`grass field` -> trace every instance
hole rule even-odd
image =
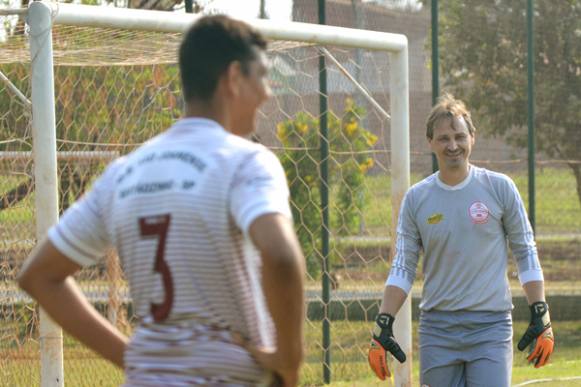
[[[341,321],[332,323],[331,340],[332,386],[340,387],[353,386],[374,386],[387,385],[378,382],[371,373],[366,362],[366,353],[370,327],[369,323]],[[515,349],[515,357],[513,371],[513,383],[516,384],[535,379],[554,379],[581,376],[581,322],[562,322],[554,321],[554,327],[556,338],[556,350],[549,365],[537,370],[527,364],[523,354]],[[65,337],[65,383],[70,386],[89,387],[99,386],[106,387],[119,385],[123,379],[122,373],[104,361],[100,360],[91,352],[83,348],[70,338]],[[39,385],[38,344],[30,340],[21,349],[0,347],[0,378],[2,386],[24,386]],[[322,386],[321,323],[307,323],[306,329],[307,355],[305,366],[302,371],[301,386]],[[581,386],[581,381],[561,381],[543,384],[543,386]],[[515,341],[519,339],[527,324],[523,322],[515,322]],[[418,381],[419,366],[416,354],[413,358],[413,370],[414,386]],[[417,337],[414,337],[413,344],[414,352],[417,351]],[[412,328],[417,332],[417,323]]]

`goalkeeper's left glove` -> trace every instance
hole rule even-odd
[[[395,318],[389,314],[385,313],[381,313],[377,317],[368,354],[368,359],[370,366],[379,379],[384,380],[391,376],[387,363],[387,352],[389,352],[401,363],[405,362],[406,356],[394,338],[392,326]]]
[[[554,347],[554,338],[551,325],[547,302],[539,301],[529,306],[531,313],[531,320],[528,328],[520,340],[517,346],[520,351],[523,351],[527,346],[531,345],[531,350],[527,359],[530,363],[534,363],[535,368],[539,368],[543,366],[548,362],[549,358],[553,351]]]

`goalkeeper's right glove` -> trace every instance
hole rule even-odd
[[[373,331],[371,343],[368,355],[368,359],[370,366],[379,379],[384,380],[391,375],[387,363],[387,350],[401,363],[405,362],[406,358],[405,354],[395,340],[392,326],[395,318],[389,314],[382,313],[377,316],[375,326]]]
[[[531,317],[530,325],[520,340],[517,346],[520,351],[523,351],[527,346],[531,345],[531,350],[527,359],[530,363],[534,363],[535,368],[539,368],[543,366],[548,362],[549,358],[553,351],[554,347],[554,338],[551,325],[547,302],[538,301],[530,305]]]

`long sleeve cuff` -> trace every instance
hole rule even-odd
[[[409,282],[402,278],[390,275],[387,280],[385,284],[386,286],[391,285],[391,286],[395,286],[402,289],[406,294],[410,293],[412,287],[412,283]]]
[[[536,281],[544,281],[544,278],[542,270],[538,269],[531,269],[533,270],[528,270],[518,274],[519,280],[521,285],[523,285],[529,282]]]

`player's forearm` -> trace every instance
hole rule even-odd
[[[524,284],[523,283],[523,287],[529,306],[535,302],[541,301],[545,302],[544,281],[531,281]]]
[[[122,369],[124,365],[123,356],[127,339],[92,307],[76,285],[75,281],[69,276],[65,281],[54,282],[39,278],[20,283],[23,289],[38,301],[39,305],[48,313],[51,318],[67,332],[96,352]]]
[[[284,361],[288,367],[298,367],[303,359],[304,293],[303,286],[304,268],[302,255],[299,250],[281,254],[277,257],[264,257],[263,274],[263,281],[264,291],[268,307],[274,322],[277,334],[277,352],[285,357]]]
[[[387,313],[393,316],[395,316],[405,301],[407,297],[407,295],[404,290],[396,286],[389,285],[385,287],[382,302],[380,308],[380,313]]]

